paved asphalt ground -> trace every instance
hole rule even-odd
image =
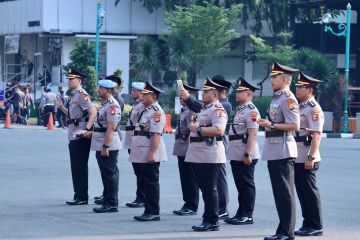
[[[172,156],[173,136],[169,135],[165,137],[170,162],[161,164],[160,171],[161,199],[161,222],[142,223],[132,220],[134,215],[142,214],[142,209],[131,209],[124,206],[125,202],[134,200],[135,180],[126,150],[121,150],[119,158],[120,180],[119,198],[120,204],[118,213],[98,214],[92,212],[92,198],[100,194],[103,189],[94,153],[92,153],[89,162],[89,191],[91,205],[83,206],[66,206],[64,202],[72,197],[72,186],[66,136],[66,130],[47,131],[42,128],[35,127],[17,128],[13,129],[0,129],[0,239],[59,239],[63,240],[144,239],[247,239],[261,239],[266,235],[273,234],[278,222],[267,169],[265,162],[259,162],[256,169],[257,196],[254,216],[255,224],[244,226],[233,226],[222,223],[220,232],[195,233],[191,230],[191,226],[200,223],[203,210],[203,204],[201,199],[198,215],[186,217],[172,215],[172,211],[181,207],[182,199],[176,158]],[[323,161],[318,174],[318,180],[322,199],[325,234],[321,237],[316,237],[312,239],[360,239],[360,139],[323,139],[321,149]],[[230,199],[229,209],[232,216],[235,212],[237,207],[237,194],[229,165],[227,165]],[[297,206],[297,228],[301,225],[300,210]],[[262,145],[264,138],[259,136],[258,142]]]

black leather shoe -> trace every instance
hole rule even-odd
[[[93,211],[97,213],[103,213],[118,212],[118,208],[114,206],[106,205],[101,205],[103,206],[93,208]]]
[[[128,207],[135,208],[141,208],[145,206],[144,203],[139,202],[135,201],[132,202],[124,204]]]
[[[98,196],[94,197],[95,202],[97,200],[103,200],[104,198],[104,196],[102,195],[100,196]]]
[[[98,199],[94,201],[95,204],[102,205],[104,204],[104,199]]]
[[[191,215],[195,215],[198,213],[190,209],[183,208],[179,210],[175,210],[172,212],[176,215],[182,216]]]
[[[226,223],[234,225],[240,225],[253,224],[254,222],[253,223],[253,218],[245,217],[236,217],[236,216],[232,218],[228,218],[224,220]]]
[[[302,236],[319,236],[323,235],[323,230],[321,229],[317,230],[310,228],[306,228],[306,229],[298,233],[300,234],[297,235]]]
[[[293,240],[294,238],[295,237],[291,237],[281,234],[275,234],[277,235],[269,236],[265,237],[264,240]]]
[[[300,236],[300,233],[307,230],[307,228],[305,227],[300,227],[298,230],[294,231],[294,235]]]
[[[195,231],[201,232],[208,231],[219,231],[219,225],[218,223],[214,224],[204,222],[199,225],[195,226],[194,226],[191,228]]]
[[[158,215],[156,215],[145,213],[143,215],[139,216],[135,216],[134,219],[138,221],[158,221],[160,220],[160,216]]]
[[[219,214],[218,219],[219,217],[219,220],[228,218],[229,214],[228,212],[224,212],[226,213]]]
[[[87,202],[89,201],[85,200],[76,199],[71,201],[66,201],[66,204],[71,205],[86,205],[89,203]]]

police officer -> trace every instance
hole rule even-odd
[[[141,114],[145,108],[142,102],[142,92],[144,89],[145,84],[141,82],[134,82],[131,84],[132,88],[131,93],[132,98],[135,102],[130,112],[126,127],[125,128],[125,133],[124,148],[128,150],[129,155],[131,151],[131,146],[132,138],[134,134],[135,127],[138,123]],[[142,189],[140,184],[141,178],[140,174],[141,172],[136,163],[132,163],[133,168],[136,178],[137,187],[136,192],[136,197],[134,201],[126,203],[126,206],[136,208],[144,207],[144,193]]]
[[[320,161],[321,159],[319,149],[324,122],[324,115],[320,106],[314,97],[317,91],[317,85],[323,81],[321,81],[308,76],[300,72],[299,79],[296,85],[296,95],[299,101],[301,102],[299,106],[300,112],[300,131],[296,134],[295,139],[297,143],[298,151],[298,156],[295,161],[295,185],[299,201],[301,206],[303,219],[302,227],[297,231],[295,231],[295,235],[304,236],[315,236],[322,235],[323,233],[320,196],[316,181],[316,173],[319,168]]]
[[[223,219],[229,216],[227,208],[229,200],[228,188],[226,176],[226,165],[221,163],[220,170],[218,180],[218,185],[219,207],[219,219]],[[221,105],[224,104],[223,106],[228,115],[232,112],[232,107],[228,100],[227,95],[230,88],[232,84],[224,79],[221,75],[217,75],[210,79],[223,88],[217,92],[219,92],[219,102]],[[190,95],[186,89],[180,91],[180,98],[184,99],[188,107],[194,112],[198,113],[203,106],[203,102],[199,101],[195,97]],[[223,141],[226,148],[226,138],[224,137]]]
[[[116,83],[116,85],[113,89],[112,94],[113,96],[119,104],[122,112],[124,111],[124,108],[125,104],[123,98],[121,96],[120,90],[122,86],[122,79],[120,77],[113,75],[109,75],[104,78],[112,81]]]
[[[121,115],[120,107],[117,101],[113,98],[111,92],[116,85],[117,84],[110,80],[99,80],[98,94],[103,101],[99,110],[98,111],[96,120],[94,126],[91,142],[91,150],[96,151],[96,156],[99,167],[104,188],[104,193],[102,202],[102,206],[93,208],[93,211],[97,213],[118,212],[118,197],[119,175],[119,171],[117,165],[118,152],[121,147],[120,139],[117,130]]]
[[[292,74],[299,70],[295,69],[274,62],[271,73],[271,82],[274,93],[268,112],[268,119],[259,119],[259,125],[265,128],[265,141],[263,149],[262,159],[268,161],[268,168],[276,206],[280,222],[275,235],[266,237],[263,240],[281,240],[294,239],[295,215],[294,177],[294,160],[297,156],[297,148],[295,140],[291,132],[298,131],[300,126],[300,118],[298,104],[294,94],[289,90],[292,78]]]
[[[88,161],[91,142],[90,136],[93,125],[96,118],[96,111],[95,107],[86,91],[80,86],[86,76],[75,69],[70,69],[68,73],[68,83],[69,87],[72,91],[72,96],[69,104],[69,108],[65,108],[60,98],[57,98],[57,105],[60,110],[64,112],[68,119],[68,131],[69,147],[74,194],[73,200],[65,202],[69,205],[81,205],[88,204]]]
[[[225,164],[226,160],[225,149],[223,141],[223,137],[225,130],[228,117],[225,110],[219,102],[219,90],[223,90],[224,87],[215,83],[211,79],[207,79],[203,88],[203,93],[202,97],[204,105],[200,112],[189,126],[190,132],[190,143],[186,153],[185,162],[190,162],[197,182],[202,192],[205,207],[205,211],[203,215],[203,222],[199,225],[193,227],[193,231],[215,231],[219,230],[219,200],[217,186],[217,181],[221,164]]]
[[[236,114],[233,121],[230,125],[229,140],[227,151],[227,158],[230,160],[233,176],[238,192],[238,199],[239,207],[234,217],[225,219],[225,222],[235,225],[252,224],[253,222],[253,214],[256,192],[254,178],[255,165],[260,157],[259,148],[256,140],[259,126],[257,120],[260,115],[258,110],[252,102],[254,92],[258,89],[240,77],[238,86],[236,90],[236,99],[239,105],[236,109]]]
[[[121,85],[122,81],[120,77],[114,75],[110,75],[105,77],[105,80],[110,80],[114,82],[115,84],[112,90],[112,95],[114,98],[118,103],[121,109],[121,112],[125,111],[124,110],[124,101],[119,90],[121,87]],[[102,204],[104,199],[104,197],[105,187],[103,190],[103,194],[94,198],[96,204]],[[122,140],[121,130],[119,126],[117,129],[119,138],[120,138],[120,143]]]
[[[196,214],[198,208],[199,198],[199,188],[196,182],[194,174],[190,163],[184,161],[186,153],[189,143],[189,138],[190,132],[189,127],[191,120],[195,113],[190,110],[186,105],[185,100],[180,99],[182,107],[177,126],[175,136],[175,141],[173,149],[173,155],[177,156],[178,160],[178,164],[180,177],[181,186],[183,197],[184,204],[180,210],[173,211],[174,214],[183,216],[186,215],[192,215]],[[183,84],[183,86],[188,92],[194,96],[199,89],[192,87]]]
[[[228,209],[229,196],[227,180],[226,173],[226,165],[222,164],[220,168],[219,176],[218,181],[219,207],[219,219],[225,219],[229,216]],[[228,93],[232,85],[232,83],[228,81],[226,81],[224,77],[221,75],[216,75],[212,77],[212,80],[216,83],[226,88],[224,89],[219,91],[219,101],[222,105],[227,113],[228,117],[232,111],[232,106],[228,99]],[[225,136],[224,135],[223,141],[225,145],[225,149],[227,146],[227,140]],[[228,135],[228,131],[226,131],[225,134]]]
[[[136,124],[131,144],[130,161],[134,163],[139,170],[141,188],[144,193],[145,205],[145,209],[142,215],[133,217],[136,221],[160,221],[159,190],[159,169],[160,161],[167,161],[166,148],[162,136],[166,121],[164,112],[158,103],[158,99],[159,95],[162,91],[152,85],[148,82],[146,82],[143,93],[142,102],[144,104],[145,108],[140,115],[138,124]]]
[[[55,111],[56,113],[56,94],[52,93],[50,88],[45,88],[45,92],[42,97],[39,107],[41,110],[42,114],[42,118],[43,126],[47,127],[49,116],[50,114],[54,114]]]

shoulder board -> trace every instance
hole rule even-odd
[[[113,99],[109,99],[109,103],[111,104],[115,103]]]
[[[312,107],[315,107],[316,105],[313,101],[309,101],[309,105]]]
[[[251,103],[247,105],[249,106],[248,107],[251,109],[255,109],[255,106]]]
[[[81,89],[79,89],[78,92],[83,95],[86,95],[87,97],[88,94],[85,90]]]
[[[153,108],[155,111],[159,111],[159,108],[157,106],[153,106]]]
[[[213,104],[209,104],[211,105],[206,106],[206,108],[209,108],[213,106]]]
[[[222,104],[218,103],[217,102],[214,106],[216,107],[214,108],[223,108]]]

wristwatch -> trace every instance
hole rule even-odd
[[[104,144],[103,143],[103,148],[109,148],[109,146]]]
[[[201,134],[202,127],[199,126],[197,129],[197,133],[199,136],[203,136]]]
[[[251,157],[251,153],[246,153],[248,152],[244,153],[244,157],[248,158]]]
[[[316,158],[311,155],[308,155],[307,159],[310,161],[316,160],[314,159]]]
[[[275,129],[274,123],[272,121],[270,127],[271,129]]]

